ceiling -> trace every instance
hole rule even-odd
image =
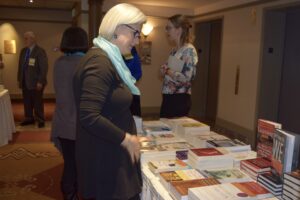
[[[136,5],[155,6],[174,8],[182,8],[193,9],[197,8],[211,4],[212,4],[225,0],[115,0],[116,3],[122,2],[136,4]],[[80,2],[80,0],[32,0],[35,2],[30,4],[29,0],[0,0],[0,6],[18,7],[25,8],[23,7],[32,8],[37,8],[60,9],[69,9],[71,10],[76,2]],[[104,0],[104,2],[107,1],[115,1],[113,0]]]

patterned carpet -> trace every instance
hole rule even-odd
[[[18,125],[23,118],[23,106],[21,102],[13,102],[12,104],[13,112],[16,123],[16,128],[17,132],[13,134],[13,140],[7,145],[0,148],[0,200],[58,200],[63,199],[60,190],[60,181],[63,165],[63,159],[59,152],[50,141],[50,134],[51,122],[49,121],[52,117],[54,108],[54,102],[46,102],[45,107],[45,116],[48,121],[46,123],[46,127],[40,129],[33,125],[23,127]]]
[[[11,200],[39,200],[62,199],[60,192],[60,175],[62,172],[63,161],[60,154],[53,145],[54,144],[47,142],[49,143],[37,143],[15,144],[10,144],[0,148],[0,164],[1,168],[0,179],[0,199]]]

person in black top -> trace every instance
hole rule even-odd
[[[136,95],[140,95],[140,91],[135,85],[135,81],[121,56],[129,54],[132,48],[139,43],[140,33],[142,25],[146,20],[146,16],[137,8],[129,4],[123,3],[113,7],[107,12],[102,21],[99,30],[99,36],[93,40],[94,45],[81,60],[74,77],[73,82],[74,95],[77,109],[76,161],[77,165],[78,181],[78,186],[79,192],[83,199],[110,200],[138,200],[142,187],[142,182],[140,160],[140,141],[142,138],[137,137],[135,124],[130,109],[132,98],[132,94]]]

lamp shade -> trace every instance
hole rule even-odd
[[[141,30],[144,36],[148,36],[151,32],[153,30],[153,26],[151,24],[145,23],[147,24],[143,24],[142,30]]]

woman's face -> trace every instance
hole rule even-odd
[[[140,24],[132,24],[126,25],[128,24],[124,24],[118,26],[115,32],[115,36],[117,36],[112,39],[112,43],[116,45],[119,48],[122,55],[130,54],[131,53],[131,49],[136,45],[139,44],[140,34],[141,29],[142,25]]]
[[[179,40],[181,33],[181,28],[176,28],[169,20],[165,28],[166,30],[167,36],[168,36],[170,40],[175,41]]]

